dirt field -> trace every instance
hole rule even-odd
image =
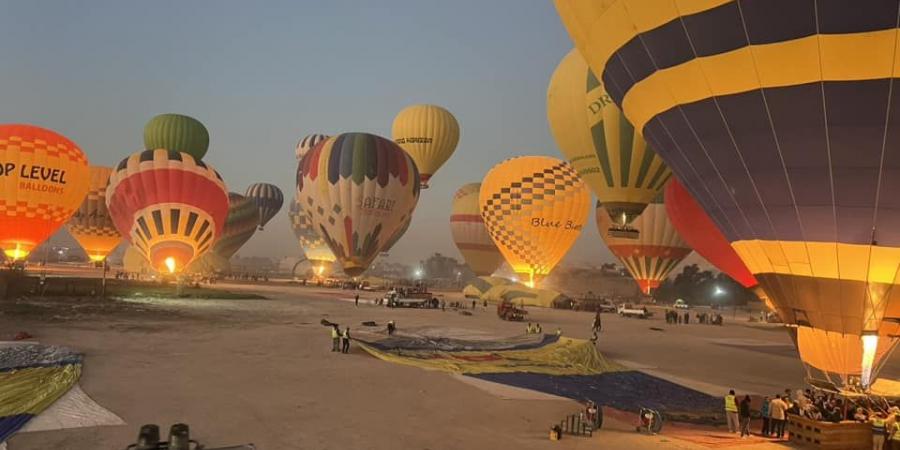
[[[86,354],[82,387],[97,402],[122,417],[129,425],[18,434],[9,443],[9,449],[117,449],[132,442],[141,423],[157,423],[165,427],[180,420],[191,425],[193,436],[210,446],[253,442],[263,449],[488,449],[596,448],[602,441],[603,448],[709,448],[665,432],[657,437],[635,435],[629,417],[609,417],[602,431],[592,438],[570,438],[554,443],[546,438],[551,424],[580,409],[576,402],[462,377],[382,362],[353,347],[349,356],[330,352],[330,332],[318,322],[323,318],[357,329],[361,321],[396,321],[398,326],[442,326],[510,336],[524,332],[524,324],[499,321],[492,308],[478,307],[471,316],[437,310],[392,310],[367,303],[376,294],[364,292],[362,305],[354,307],[350,292],[271,284],[267,286],[221,286],[233,290],[247,290],[267,296],[266,300],[142,300],[106,303],[45,302],[37,308],[0,306],[0,341],[23,329],[42,342],[69,346]],[[632,320],[605,315],[600,347],[607,356],[632,367],[717,395],[725,389],[768,394],[801,384],[803,372],[783,330],[726,321],[724,328],[700,325],[668,326],[660,319]],[[550,333],[560,326],[566,336],[587,337],[591,314],[532,308],[530,317]],[[884,374],[897,374],[895,360]],[[741,448],[770,448],[776,445],[758,444]]]

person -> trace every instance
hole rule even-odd
[[[745,397],[741,401],[739,405],[739,411],[740,431],[741,438],[745,438],[750,436],[750,428],[751,410],[750,406],[751,402],[749,395],[745,395]]]
[[[770,427],[769,402],[769,397],[764,397],[762,403],[760,410],[760,414],[762,419],[761,435],[768,437],[770,434]]]
[[[350,332],[350,328],[346,327],[343,333],[342,340],[342,348],[341,352],[345,354],[347,354],[349,350],[350,346],[350,338],[351,340]]]
[[[887,432],[886,421],[883,413],[879,411],[874,413],[871,417],[869,421],[872,427],[872,436],[873,450],[882,450],[883,448]]]
[[[486,299],[484,299],[483,302],[483,307],[486,308],[488,307],[488,303]]]
[[[737,433],[739,425],[738,408],[734,390],[730,390],[728,394],[724,398],[724,407],[728,428],[730,433]]]
[[[477,302],[476,300],[472,300],[472,310],[475,310]]]
[[[530,321],[527,325],[526,330],[526,334],[533,334],[534,332],[534,330],[531,322]]]
[[[357,292],[355,295],[355,306],[358,307],[359,305],[359,295]]]
[[[387,325],[388,336],[393,335],[396,329],[395,324],[393,320],[390,320]]]
[[[340,332],[337,324],[332,324],[331,336],[333,341],[332,352],[338,352],[340,343]]]
[[[689,324],[690,315],[689,312],[685,312],[684,315],[684,324]]]
[[[785,419],[786,419],[785,413],[787,409],[787,404],[781,399],[781,395],[777,395],[774,399],[769,402],[769,409],[771,434],[775,435],[775,438],[782,439],[784,434]]]
[[[542,334],[542,328],[540,324],[538,322],[535,326],[534,331],[535,334]]]
[[[562,332],[561,328],[559,327],[557,327],[556,334],[557,337],[561,336]]]
[[[893,419],[891,425],[889,429],[890,433],[889,440],[890,438],[890,450],[900,450],[900,416],[898,416],[899,413],[895,412],[892,417]]]
[[[445,299],[444,301],[443,298],[440,302],[441,307],[442,311],[445,311],[446,305]]]

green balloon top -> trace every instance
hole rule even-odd
[[[205,126],[198,120],[188,116],[177,114],[162,114],[154,117],[144,126],[144,143],[146,149],[163,149],[191,154],[196,160],[201,160],[207,152],[209,144],[209,134]]]

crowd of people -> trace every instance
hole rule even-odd
[[[665,319],[668,324],[689,324],[691,321],[691,317],[690,312],[686,311],[682,312],[675,310],[666,309],[665,314]],[[696,313],[694,317],[697,323],[713,325],[723,325],[723,318],[721,314],[717,313],[712,313],[702,312],[700,313]]]

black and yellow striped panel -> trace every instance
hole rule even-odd
[[[202,210],[183,204],[152,206],[139,212],[134,222],[134,226],[131,231],[131,242],[149,259],[150,251],[154,245],[161,242],[172,241],[182,242],[190,246],[194,251],[194,255],[200,255],[207,251],[215,241],[215,229],[210,215]]]

